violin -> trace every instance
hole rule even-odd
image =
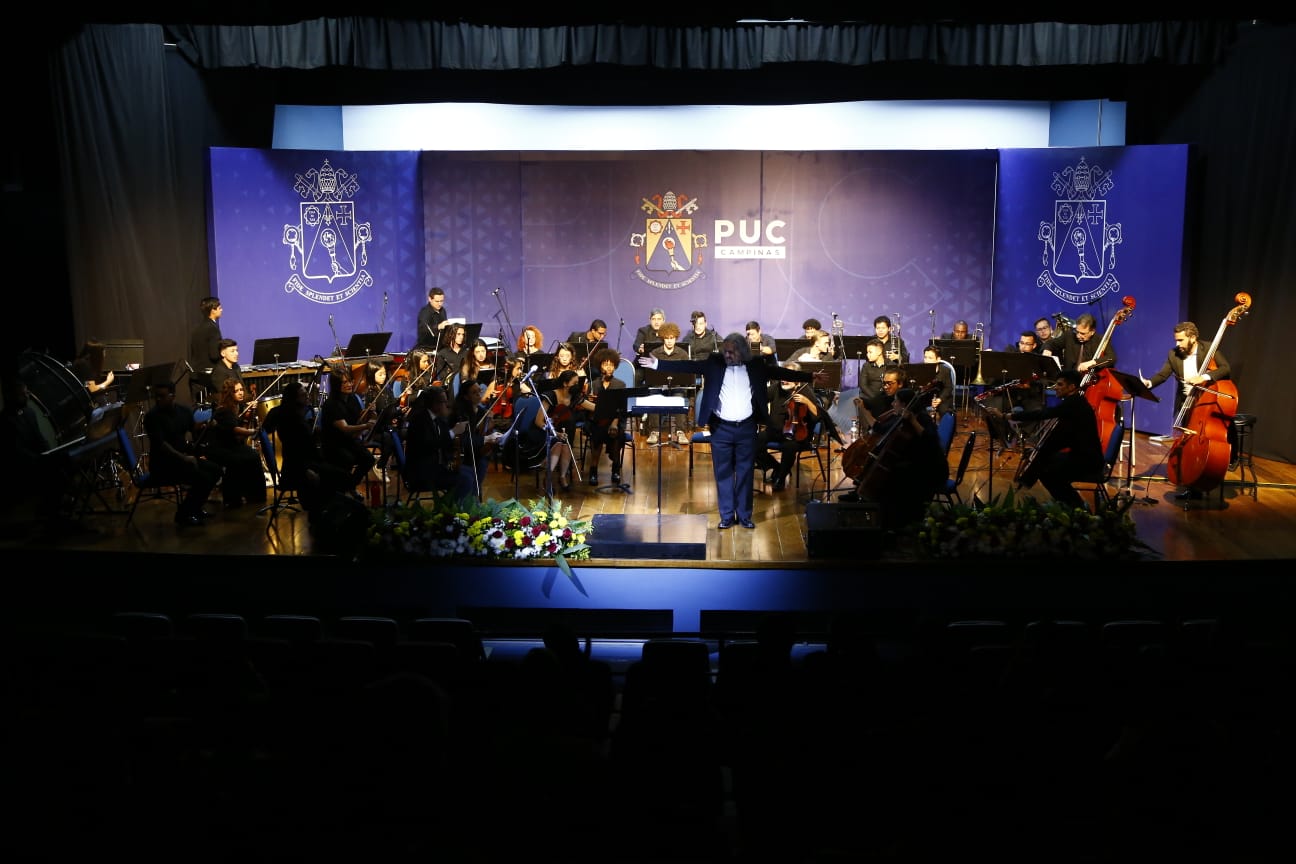
[[[801,443],[810,438],[812,421],[814,416],[810,407],[796,399],[797,395],[801,394],[806,385],[802,384],[793,389],[792,395],[786,402],[787,419],[784,426],[783,433],[786,439]]]

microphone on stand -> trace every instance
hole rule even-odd
[[[498,287],[491,292],[492,297],[493,296],[497,296],[500,292],[500,288]]]

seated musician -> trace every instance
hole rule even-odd
[[[346,473],[350,480],[345,490],[354,493],[357,498],[363,497],[354,492],[356,486],[365,478],[376,463],[375,457],[361,441],[361,436],[368,434],[376,426],[373,420],[361,421],[362,408],[354,393],[355,385],[351,375],[332,373],[330,377],[330,392],[321,409],[321,448],[324,461]]]
[[[534,325],[529,325],[524,328],[517,341],[517,349],[519,353],[527,357],[533,354],[544,353],[544,338],[540,329]]]
[[[775,380],[769,383],[769,421],[758,436],[755,464],[760,470],[773,472],[772,487],[774,492],[782,491],[795,464],[797,453],[806,447],[822,409],[812,389],[799,382]],[[793,360],[782,365],[784,369],[799,370],[801,365]],[[770,450],[770,443],[778,445],[778,459],[776,460]]]
[[[92,405],[104,406],[109,404],[109,390],[112,386],[115,378],[113,370],[103,370],[106,356],[106,344],[97,340],[90,340],[85,342],[71,366],[72,375],[86,387]]]
[[[256,402],[249,402],[244,406],[244,383],[228,377],[222,384],[210,422],[202,435],[205,446],[205,455],[224,469],[224,477],[221,486],[224,508],[228,510],[236,509],[245,503],[264,504],[266,496],[265,476],[260,454],[250,443],[250,439],[256,434],[255,417]]]
[[[539,412],[535,423],[543,429],[546,412],[554,430],[556,438],[550,445],[550,476],[555,478],[563,491],[570,490],[569,476],[573,467],[572,443],[575,439],[576,424],[579,412],[591,413],[596,406],[584,397],[585,382],[575,371],[570,369],[562,372],[557,378],[557,386],[543,395],[545,412]]]
[[[450,325],[450,334],[449,343],[437,352],[434,360],[433,381],[448,387],[455,376],[459,371],[469,351],[469,347],[466,343],[466,326],[461,324]]]
[[[590,462],[586,472],[590,486],[598,486],[598,466],[600,457],[606,447],[611,469],[611,483],[618,486],[621,482],[622,457],[625,445],[623,430],[624,414],[598,422],[591,422],[587,427],[590,444]],[[605,348],[596,353],[593,359],[600,371],[599,375],[589,382],[589,401],[596,404],[601,395],[610,390],[623,389],[626,385],[614,375],[620,361],[620,353],[614,348]]]
[[[806,338],[812,339],[812,344],[793,359],[798,362],[827,362],[833,359],[831,336],[828,332],[820,329],[806,332]]]
[[[308,512],[314,512],[325,503],[332,494],[348,490],[349,473],[325,462],[308,416],[309,393],[300,381],[291,381],[283,387],[281,403],[270,410],[263,422],[263,430],[278,437],[280,463],[280,485],[285,489],[297,492],[297,497]]]
[[[473,497],[480,498],[491,454],[501,434],[494,430],[488,419],[490,409],[482,400],[482,386],[474,379],[464,378],[452,405],[451,424],[466,423],[465,434],[458,436],[459,467],[454,492],[456,498]]]
[[[211,374],[211,389],[213,397],[220,392],[225,380],[230,379],[243,383],[239,361],[239,352],[238,343],[232,339],[222,339],[219,343],[219,352],[220,360],[213,368]]]
[[[891,407],[877,417],[868,436],[855,445],[867,449],[867,458],[853,478],[856,482],[855,491],[841,496],[840,501],[870,500],[880,504],[882,525],[888,531],[896,532],[922,519],[928,505],[949,477],[949,463],[940,442],[937,426],[928,413],[924,404],[926,393],[900,388],[903,372],[899,367],[890,367],[884,375],[883,386],[891,401]]]
[[[562,372],[570,370],[576,372],[580,377],[586,374],[584,365],[576,360],[574,347],[569,343],[563,342],[557,346],[550,365],[546,373],[545,377],[552,379],[558,378]]]
[[[663,344],[650,352],[651,356],[661,360],[690,360],[687,348],[679,344],[680,330],[679,326],[671,321],[661,325],[657,335],[662,339]],[[688,437],[683,430],[678,430],[676,434],[677,443],[684,445],[688,443]],[[647,441],[649,445],[657,444],[660,439],[659,432],[655,430],[649,434]],[[694,376],[688,376],[687,380],[683,377],[674,383],[681,385],[693,386]],[[660,416],[657,422],[660,426]]]
[[[938,350],[933,346],[924,347],[923,355],[924,363],[937,365],[935,380],[936,384],[930,402],[930,409],[936,416],[937,423],[945,415],[951,413],[955,410],[954,392],[955,388],[953,368],[951,364],[940,359]]]
[[[480,383],[484,373],[490,373],[491,380],[480,389],[479,400],[482,404],[490,404],[498,394],[501,385],[496,379],[496,368],[489,356],[489,348],[481,338],[475,340],[470,350],[466,355],[460,370],[460,393],[465,384],[472,382]]]
[[[885,356],[885,344],[875,337],[868,340],[865,347],[865,360],[860,366],[857,384],[859,391],[859,398],[866,401],[879,396],[882,392],[883,374],[888,365]],[[862,422],[860,428],[867,428]]]
[[[374,427],[366,442],[368,447],[378,447],[378,465],[385,469],[392,456],[391,436],[397,434],[401,418],[400,401],[390,384],[386,363],[378,360],[370,360],[364,366],[365,382],[363,420],[374,420]]]
[[[421,392],[410,412],[406,441],[408,446],[405,473],[406,484],[412,490],[421,492],[434,491],[452,492],[456,484],[456,436],[466,434],[467,422],[452,419],[448,392],[442,387],[435,385]]]
[[[199,428],[189,407],[176,403],[174,385],[168,381],[153,384],[154,405],[144,416],[144,426],[150,442],[149,459],[149,473],[163,484],[185,484],[189,488],[175,515],[176,524],[200,527],[210,515],[203,508],[207,498],[221,478],[223,470],[217,463],[197,455],[193,443],[193,436]]]
[[[1083,498],[1071,487],[1072,482],[1101,480],[1105,470],[1103,449],[1099,440],[1096,414],[1078,387],[1084,375],[1074,368],[1059,373],[1054,389],[1061,400],[1057,405],[1024,412],[1017,415],[1021,421],[1054,421],[1043,430],[1028,460],[1024,459],[1016,481],[1021,488],[1030,488],[1038,479],[1055,500],[1074,508],[1084,508]],[[997,407],[989,407],[985,411],[992,416],[1003,416]]]

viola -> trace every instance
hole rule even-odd
[[[1104,366],[1096,365],[1086,372],[1080,386],[1097,419],[1099,440],[1105,448],[1117,424],[1116,415],[1118,404],[1128,397],[1123,388]],[[1123,308],[1115,313],[1093,356],[1094,361],[1103,356],[1115,327],[1125,322],[1132,316],[1136,303],[1134,296],[1122,297]]]
[[[808,439],[810,435],[811,420],[813,416],[810,407],[796,400],[795,396],[802,391],[804,385],[800,385],[793,390],[793,396],[788,399],[786,405],[787,419],[784,426],[783,433],[787,439],[800,443]]]
[[[1199,492],[1209,492],[1221,483],[1227,471],[1231,448],[1227,439],[1228,427],[1237,411],[1239,391],[1230,380],[1212,381],[1194,386],[1192,392],[1186,397],[1174,421],[1174,429],[1179,433],[1168,456],[1167,475],[1171,482]],[[1236,306],[1225,316],[1205,357],[1204,369],[1216,369],[1214,356],[1225,331],[1249,312],[1252,298],[1243,291],[1235,296]]]
[[[493,416],[505,419],[511,418],[514,410],[514,386],[511,384],[505,387],[491,409]]]

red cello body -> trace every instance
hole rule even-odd
[[[1227,431],[1238,408],[1238,390],[1231,380],[1212,381],[1196,386],[1181,407],[1175,423],[1178,435],[1167,458],[1167,477],[1173,483],[1200,492],[1208,492],[1218,487],[1227,473],[1231,450]],[[1240,292],[1235,299],[1239,303],[1223,320],[1205,359],[1208,371],[1215,369],[1214,355],[1225,329],[1233,324],[1250,310],[1251,297]]]

